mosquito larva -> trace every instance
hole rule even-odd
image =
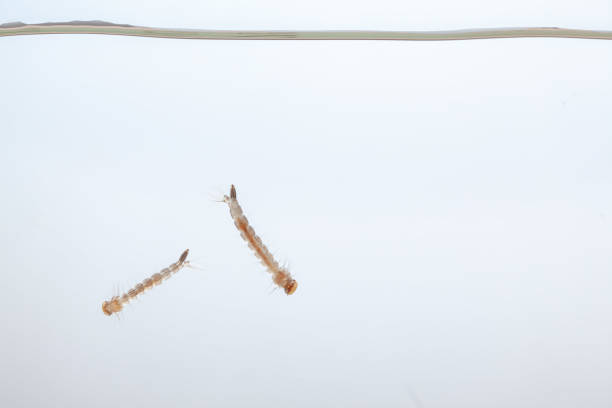
[[[235,186],[231,185],[229,198],[226,194],[223,201],[229,205],[230,213],[236,226],[240,232],[241,237],[246,241],[248,245],[254,252],[257,257],[272,275],[274,283],[284,289],[287,295],[293,294],[296,290],[298,285],[296,280],[292,278],[289,272],[286,268],[281,267],[261,240],[250,225],[239,204],[238,205]]]
[[[124,304],[128,303],[133,299],[147,290],[162,283],[164,281],[184,267],[189,265],[189,261],[186,261],[189,251],[187,248],[181,255],[178,261],[163,269],[159,272],[154,274],[135,286],[127,292],[120,296],[114,296],[108,301],[104,301],[102,305],[103,313],[109,316],[122,310]]]

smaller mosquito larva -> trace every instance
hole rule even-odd
[[[130,302],[133,299],[147,290],[160,284],[185,266],[189,266],[189,261],[186,261],[189,251],[187,248],[181,255],[178,261],[163,269],[159,272],[146,279],[127,292],[120,296],[114,296],[108,301],[103,302],[102,307],[104,314],[109,315],[119,312],[123,309],[123,305]]]
[[[293,294],[296,290],[298,285],[296,280],[294,280],[287,269],[279,265],[263,242],[250,225],[240,206],[237,201],[237,196],[235,186],[231,184],[230,195],[225,195],[223,201],[228,204],[232,218],[242,237],[255,254],[272,275],[274,283],[284,289],[287,295]]]

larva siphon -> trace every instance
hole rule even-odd
[[[294,280],[286,268],[281,267],[261,240],[250,225],[239,204],[238,205],[235,186],[231,184],[230,196],[225,195],[223,201],[229,205],[230,213],[236,226],[240,232],[242,238],[246,241],[248,245],[254,252],[257,257],[272,275],[274,283],[284,289],[287,295],[293,294],[296,290],[298,285],[296,280]]]
[[[184,267],[189,265],[189,261],[186,261],[189,251],[187,248],[181,255],[178,261],[163,269],[159,272],[146,279],[127,292],[120,296],[114,296],[108,301],[104,301],[102,305],[103,313],[109,316],[122,310],[124,304],[128,303],[142,293],[151,288],[160,284]]]

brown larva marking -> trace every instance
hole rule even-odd
[[[109,315],[119,312],[123,309],[123,305],[127,303],[147,290],[159,284],[163,281],[167,279],[182,268],[189,265],[189,261],[186,261],[189,251],[187,248],[181,255],[178,261],[163,269],[159,272],[146,279],[127,292],[120,296],[114,296],[108,301],[103,302],[102,307],[104,314]]]
[[[239,231],[242,238],[246,241],[248,245],[254,252],[257,257],[272,275],[274,283],[283,288],[288,296],[296,291],[298,284],[292,277],[287,269],[280,266],[258,236],[250,225],[240,206],[237,201],[237,196],[235,186],[231,184],[230,196],[225,195],[224,200],[229,206],[230,212],[235,224]]]

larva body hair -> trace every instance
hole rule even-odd
[[[293,294],[296,290],[298,285],[296,280],[292,278],[289,272],[286,268],[280,266],[261,239],[250,225],[237,200],[237,196],[235,186],[231,185],[229,196],[225,195],[224,200],[228,205],[232,219],[241,236],[247,243],[256,256],[272,275],[273,280],[275,284],[283,288],[287,295]]]
[[[181,254],[178,261],[163,269],[159,272],[154,274],[125,293],[120,296],[114,296],[110,300],[102,302],[102,310],[104,314],[109,316],[122,310],[124,304],[128,303],[133,299],[147,290],[162,283],[185,266],[189,265],[189,261],[185,261],[189,252],[189,248]]]

